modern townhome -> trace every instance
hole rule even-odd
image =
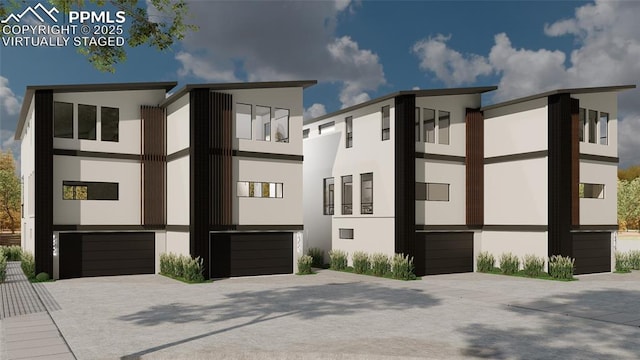
[[[616,214],[617,162],[617,93],[634,86],[558,90],[481,108],[481,94],[497,87],[402,91],[304,122],[304,147],[305,245],[309,247],[355,251],[408,254],[414,257],[417,275],[474,271],[476,256],[483,250],[497,256],[506,251],[521,256],[532,254],[545,257],[557,254],[576,258],[576,274],[609,271],[617,226]]]
[[[167,98],[167,92],[176,86],[176,82],[118,84],[27,86],[15,138],[22,141],[23,222],[22,247],[35,253],[36,272],[47,272],[57,278],[108,275],[153,273],[159,270],[159,253],[170,252],[202,257],[205,267],[205,278],[294,272],[295,249],[301,248],[302,214],[302,91],[316,81],[189,85]]]

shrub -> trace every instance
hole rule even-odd
[[[45,272],[41,272],[36,275],[35,280],[39,282],[42,282],[50,280],[50,278],[49,274]]]
[[[413,261],[413,257],[409,257],[409,255],[399,254],[395,254],[392,260],[391,271],[392,277],[396,279],[407,280],[412,280],[416,278],[415,274],[413,272],[414,268]]]
[[[6,278],[7,259],[4,255],[3,251],[0,248],[0,283],[4,282]]]
[[[297,262],[298,268],[298,274],[300,275],[313,274],[312,266],[313,264],[313,257],[309,255],[304,255],[300,257],[299,257]]]
[[[364,252],[358,251],[353,253],[352,258],[353,262],[354,272],[358,274],[366,274],[370,269],[371,265],[368,254]]]
[[[495,265],[495,259],[493,255],[487,252],[482,252],[478,255],[477,260],[477,271],[480,272],[490,272],[494,269]]]
[[[183,256],[182,266],[183,264],[182,273],[184,279],[190,282],[202,282],[205,280],[203,274],[204,269],[203,264],[203,258],[197,257],[194,259],[189,256]]]
[[[341,250],[336,249],[329,251],[330,261],[330,268],[336,270],[345,270],[347,267],[347,263],[348,253]]]
[[[617,251],[615,253],[615,271],[618,272],[630,272],[631,268],[631,264],[629,254]]]
[[[524,255],[523,261],[524,275],[531,277],[537,277],[543,274],[545,261],[543,257],[538,257],[532,254]]]
[[[1,247],[3,249],[4,257],[6,257],[7,261],[21,261],[22,252],[22,248],[19,246],[13,245],[15,246],[11,246]]]
[[[632,270],[640,270],[640,251],[638,250],[634,250],[629,252],[629,262]]]
[[[178,255],[171,253],[164,253],[160,255],[160,273],[172,277],[184,280],[190,282],[201,282],[205,281],[203,273],[204,271],[203,260],[199,257],[194,259],[186,255]]]
[[[503,274],[514,274],[518,272],[520,263],[519,258],[511,253],[503,253],[500,257],[500,269]]]
[[[376,253],[371,255],[371,270],[373,275],[378,276],[383,276],[387,274],[387,273],[391,271],[391,266],[389,258],[387,255],[380,253]]]
[[[574,259],[569,257],[565,257],[558,255],[552,255],[549,260],[549,274],[552,278],[565,280],[569,280],[573,279],[574,263]]]
[[[34,256],[29,252],[22,252],[21,261],[21,266],[24,273],[27,278],[31,280],[35,278],[35,265]]]
[[[320,268],[324,267],[324,252],[322,249],[318,248],[309,248],[307,252],[307,255],[311,257],[312,261],[311,266],[313,267]]]

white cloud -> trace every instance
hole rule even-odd
[[[18,99],[13,92],[9,87],[9,81],[7,78],[0,76],[0,103],[2,106],[2,111],[9,115],[16,115],[20,110],[20,103]]]
[[[183,43],[185,50],[177,54],[176,59],[181,63],[180,76],[190,75],[210,81],[227,81],[233,77],[251,81],[264,81],[306,79],[314,79],[324,82],[338,83],[342,85],[340,96],[343,107],[368,98],[367,92],[373,91],[386,82],[382,66],[377,55],[367,49],[361,49],[356,41],[348,36],[339,37],[334,34],[339,15],[346,15],[354,9],[353,2],[339,0],[332,2],[325,1],[303,2],[298,1],[232,2],[207,2],[197,1],[188,3],[194,16],[193,22],[200,27],[199,31],[188,35]]]
[[[312,104],[309,108],[305,109],[303,118],[306,120],[307,119],[311,119],[325,115],[327,113],[326,108],[324,104],[316,103]]]

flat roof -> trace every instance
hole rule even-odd
[[[220,83],[188,84],[169,97],[161,103],[161,106],[166,106],[172,103],[193,89],[227,90],[246,89],[282,88],[291,87],[301,87],[304,89],[313,85],[317,84],[317,80],[302,80],[298,81],[281,81],[259,82]]]
[[[164,89],[165,92],[170,90],[176,86],[178,82],[140,82],[138,83],[112,83],[90,84],[74,84],[52,85],[33,85],[27,86],[18,121],[14,138],[20,141],[20,134],[22,133],[26,119],[35,91],[40,90],[51,90],[55,93],[90,92],[144,90]]]
[[[481,108],[481,111],[489,110],[497,108],[520,103],[559,94],[585,94],[590,93],[613,92],[618,92],[636,88],[636,85],[629,85],[609,86],[595,87],[571,88],[563,89],[558,89],[545,92],[511,100],[487,106]]]
[[[498,86],[486,86],[482,87],[451,88],[441,89],[427,89],[421,90],[399,91],[380,97],[346,108],[327,114],[321,116],[316,118],[306,120],[302,123],[306,125],[348,112],[399,96],[404,95],[415,95],[416,97],[431,96],[461,95],[483,93],[496,90]]]

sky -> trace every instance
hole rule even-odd
[[[13,139],[26,85],[39,85],[124,82],[177,81],[179,86],[195,83],[296,80],[318,80],[318,84],[304,91],[305,117],[314,117],[400,90],[497,85],[499,90],[483,95],[485,105],[559,88],[640,84],[640,1],[352,1],[348,0],[306,1],[199,1],[189,2],[190,16],[186,21],[199,26],[199,30],[188,35],[163,52],[144,46],[127,49],[127,60],[117,66],[115,73],[100,73],[73,47],[13,47],[0,44],[0,147],[5,150],[11,148],[19,158],[19,142]],[[620,168],[640,164],[640,90],[631,90],[619,94],[618,125]],[[149,6],[143,0],[139,6]]]

